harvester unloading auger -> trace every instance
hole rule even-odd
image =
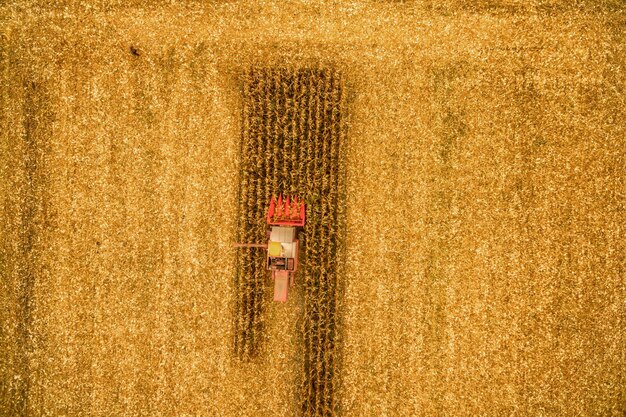
[[[277,200],[272,196],[267,215],[267,223],[269,227],[267,235],[268,240],[266,244],[244,243],[236,243],[234,247],[255,248],[263,248],[267,250],[266,267],[271,273],[274,284],[274,301],[284,302],[287,300],[288,288],[294,284],[294,278],[298,263],[299,240],[297,238],[297,228],[305,225],[305,203],[296,197],[283,199],[282,194]]]

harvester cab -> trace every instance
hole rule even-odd
[[[288,290],[294,283],[294,278],[298,265],[299,241],[297,237],[297,228],[305,226],[305,203],[296,197],[283,199],[282,195],[277,198],[272,197],[267,214],[268,234],[268,240],[266,244],[235,244],[236,247],[258,247],[267,249],[266,264],[267,270],[271,271],[271,276],[274,282],[274,301],[283,302],[287,301]]]

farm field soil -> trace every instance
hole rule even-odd
[[[623,1],[453,1],[435,5],[430,2],[226,2],[222,3],[94,2],[88,7],[65,8],[70,2],[12,2],[1,6],[0,232],[0,415],[237,416],[624,415],[625,360],[624,215],[626,19]],[[269,195],[283,188],[307,195],[313,228],[330,243],[309,239],[305,253],[314,269],[302,269],[286,304],[271,302],[271,283],[231,247],[238,238],[262,239],[262,214]],[[312,102],[328,100],[326,119],[294,118]],[[325,133],[310,142],[312,120],[330,120]],[[269,149],[296,140],[304,157]],[[322,170],[299,170],[308,155],[324,165]],[[245,197],[251,178],[257,198]],[[259,126],[284,133],[260,135]]]

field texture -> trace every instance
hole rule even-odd
[[[501,0],[463,1],[307,1],[134,2],[4,2],[0,10],[0,415],[137,416],[436,416],[623,416],[626,412],[625,208],[626,124],[626,7],[622,1]],[[304,231],[303,266],[287,304],[271,303],[271,282],[258,269],[258,254],[235,251],[234,241],[263,239],[263,213],[271,193],[304,193],[311,220]]]

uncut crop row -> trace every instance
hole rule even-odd
[[[339,235],[338,218],[341,196],[341,148],[343,141],[341,117],[343,83],[337,73],[330,69],[308,69],[258,68],[245,72],[243,83],[243,112],[238,230],[238,241],[246,243],[265,242],[267,228],[265,217],[270,198],[281,194],[305,198],[307,218],[301,238],[301,261],[296,282],[302,289],[304,296],[303,341],[302,410],[304,415],[318,416],[333,414],[333,370],[335,355],[335,314],[337,290],[337,247]],[[264,266],[265,252],[260,250],[246,250],[239,253],[236,273],[235,354],[243,360],[251,359],[259,353],[263,323],[264,304],[271,301],[264,298],[264,287],[271,284]]]

